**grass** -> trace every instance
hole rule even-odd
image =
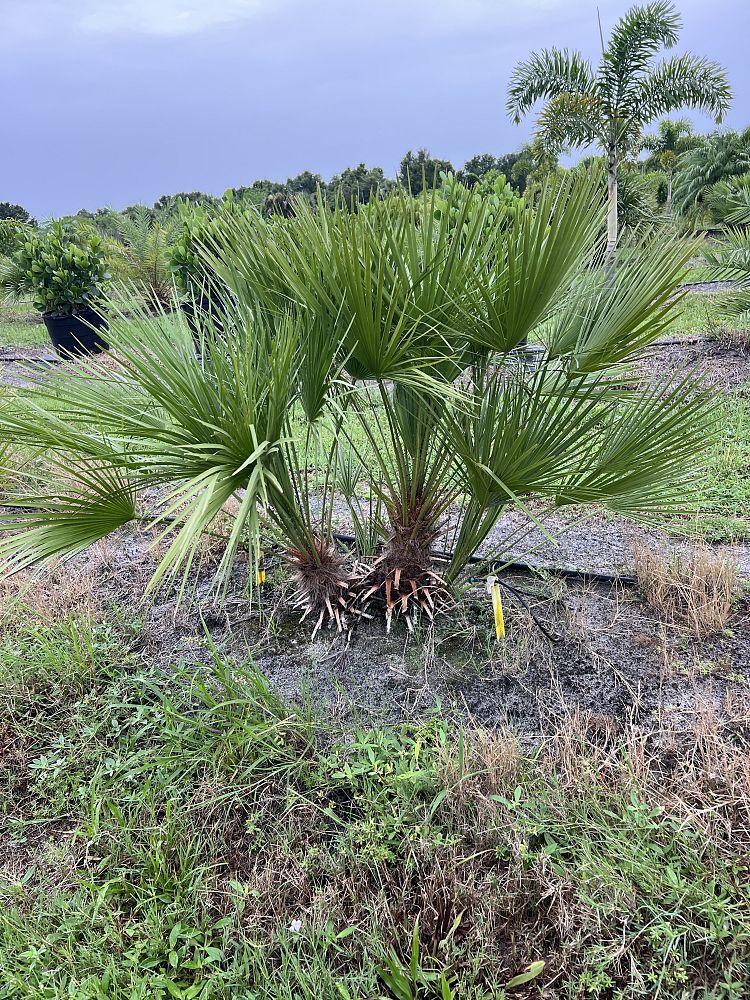
[[[18,613],[6,620],[0,647],[0,697],[3,711],[2,862],[4,880],[0,895],[0,997],[153,998],[416,998],[589,997],[738,998],[750,973],[750,884],[742,858],[750,844],[747,757],[708,731],[679,750],[663,735],[664,754],[636,731],[609,735],[575,716],[534,752],[522,751],[510,734],[454,729],[436,711],[417,724],[347,733],[314,716],[308,704],[283,705],[250,663],[237,667],[212,650],[209,665],[147,664],[138,654],[138,623],[109,625],[96,613],[41,625],[31,613]]]
[[[706,466],[700,478],[697,514],[691,518],[669,519],[666,525],[671,532],[703,538],[707,541],[729,541],[750,539],[750,429],[750,400],[737,396],[725,396],[722,405],[722,432],[720,442],[706,454]]]
[[[16,346],[21,347],[43,347],[52,349],[44,324],[40,322],[38,314],[29,302],[19,302],[9,306],[0,304],[0,348]]]
[[[49,344],[44,324],[38,321],[38,315],[29,302],[21,302],[10,305],[0,303],[0,347],[11,346],[43,346]]]
[[[692,335],[700,335],[715,336],[723,331],[739,332],[747,330],[750,324],[746,317],[727,318],[722,313],[722,308],[730,296],[728,293],[688,293],[682,301],[679,315],[673,320],[669,336]]]
[[[704,264],[696,264],[690,268],[689,272],[685,280],[685,284],[694,284],[708,282],[714,280],[713,275],[713,270]]]
[[[634,554],[634,569],[639,588],[647,604],[656,611],[661,621],[686,627],[694,636],[705,637],[721,632],[727,626],[739,588],[736,565],[721,552],[717,553],[705,546],[696,546],[690,553],[668,556],[641,543],[636,548]]]
[[[15,346],[23,347],[34,346],[49,346],[49,341],[44,324],[33,322],[26,318],[27,313],[6,313],[0,312],[0,347]]]

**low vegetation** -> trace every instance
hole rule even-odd
[[[650,237],[627,249],[613,277],[600,269],[602,206],[596,177],[574,176],[541,194],[537,205],[510,207],[501,224],[476,192],[458,185],[437,212],[435,193],[375,201],[358,212],[313,210],[300,203],[294,217],[268,224],[255,213],[229,212],[215,219],[196,247],[214,303],[196,316],[198,345],[165,314],[148,308],[123,322],[112,302],[111,357],[47,375],[0,412],[0,441],[44,455],[31,491],[26,466],[5,468],[17,485],[8,490],[0,546],[7,572],[75,552],[140,517],[162,526],[170,541],[153,583],[188,575],[204,535],[230,499],[237,501],[234,525],[217,572],[216,588],[223,587],[241,545],[251,552],[251,586],[269,539],[279,544],[296,582],[298,607],[319,629],[327,619],[344,631],[360,616],[402,617],[409,627],[454,598],[477,548],[487,542],[486,565],[504,558],[507,539],[491,539],[503,510],[535,499],[550,510],[595,504],[635,518],[672,510],[688,502],[701,450],[716,436],[718,411],[710,390],[680,373],[642,380],[628,366],[642,349],[671,326],[679,304],[674,296],[692,247]],[[352,553],[341,552],[332,531],[332,511],[343,502],[356,533]],[[530,364],[528,338],[542,341],[544,358]],[[298,446],[291,420],[304,415],[304,442]],[[370,506],[363,510],[355,486],[364,481]],[[313,467],[323,467],[325,482],[310,482]],[[321,457],[320,442],[328,434],[330,454]],[[450,553],[441,563],[435,549]]]
[[[698,488],[696,511],[694,515],[677,519],[667,518],[669,529],[688,535],[697,535],[710,542],[730,541],[750,538],[750,521],[747,514],[750,508],[750,405],[745,398],[729,397],[721,400],[721,438],[710,451],[704,473]]]
[[[660,621],[684,626],[695,636],[704,637],[720,631],[727,626],[738,591],[737,569],[732,559],[721,552],[717,553],[705,546],[695,546],[687,552],[668,555],[641,544],[635,548],[633,562],[638,585],[646,601],[659,616]]]
[[[750,841],[750,778],[746,754],[710,728],[693,735],[662,733],[658,738],[575,714],[534,750],[522,750],[512,733],[453,728],[438,714],[395,728],[341,732],[306,703],[283,705],[253,666],[226,663],[214,651],[211,665],[185,663],[177,670],[146,666],[138,652],[138,623],[120,615],[118,626],[80,615],[44,624],[20,612],[5,622],[0,648],[0,693],[4,722],[2,898],[0,977],[8,997],[281,998],[618,997],[740,997],[750,972],[750,899],[745,861]]]

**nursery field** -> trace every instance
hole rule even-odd
[[[510,67],[481,64],[482,45],[472,40],[479,72],[459,144],[450,117],[461,109],[461,43],[478,30],[495,49],[492,4],[456,27],[433,9],[349,32],[342,57],[340,11],[303,20],[227,5],[128,4],[127,19],[87,9],[64,27],[79,57],[65,66],[101,89],[99,105],[122,113],[93,116],[84,86],[66,87],[67,121],[87,123],[88,147],[117,150],[117,163],[82,163],[76,128],[58,130],[54,171],[26,170],[0,201],[0,1000],[748,1000],[750,998],[750,129],[727,128],[748,93],[714,57],[679,49],[681,14],[669,0],[632,6],[609,28],[610,10],[590,26],[600,62],[558,47],[539,24],[540,47]],[[253,86],[221,95],[222,117],[234,127],[195,158],[168,140],[173,114],[146,162],[140,145],[109,141],[105,129],[142,118],[118,92],[131,78],[96,69],[110,37],[119,67],[187,43],[182,105],[203,107],[208,92],[191,52],[207,66],[277,49],[280,37],[297,61],[323,56],[311,129],[297,129],[279,79],[273,112],[255,115]],[[475,153],[460,166],[423,148],[406,151],[397,173],[363,162],[326,178],[308,168],[288,179],[251,177],[247,166],[284,161],[291,136],[308,133],[308,167],[343,152],[348,116],[329,112],[361,101],[360,68],[382,55],[392,89],[403,60],[401,33],[439,66],[441,37],[451,47],[429,92],[444,148],[456,150],[482,121],[495,152]],[[514,151],[499,152],[498,91],[481,114],[494,73],[507,82],[506,118],[517,126],[534,116],[533,135]],[[382,154],[392,160],[399,109],[385,107]],[[23,77],[19,121],[35,118],[37,94]],[[579,36],[570,11],[554,18],[559,38]],[[173,188],[150,203],[125,204],[159,184]],[[507,16],[496,14],[504,48],[513,51]]]
[[[246,601],[241,552],[223,604],[206,598],[219,551],[207,536],[188,596],[179,604],[174,588],[142,600],[161,549],[147,529],[123,528],[54,572],[3,591],[0,667],[3,837],[0,852],[0,997],[156,998],[595,997],[744,997],[750,973],[750,635],[746,587],[750,571],[750,352],[747,329],[719,319],[720,295],[691,291],[674,326],[641,359],[644,375],[669,368],[705,373],[722,394],[722,434],[705,458],[699,511],[646,526],[594,509],[546,523],[554,542],[538,532],[525,537],[505,575],[506,638],[498,644],[483,580],[449,614],[386,632],[382,620],[363,621],[347,640],[333,629],[312,630],[289,606],[290,581],[281,563],[269,558],[267,585]],[[6,400],[26,391],[24,361],[50,357],[42,326],[18,309],[0,318],[0,373]],[[493,530],[499,536],[517,529],[521,514],[510,510]],[[335,508],[335,528],[352,531],[344,509]]]

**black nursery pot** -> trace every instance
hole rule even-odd
[[[94,355],[108,350],[109,345],[101,334],[102,330],[106,331],[108,327],[107,318],[87,308],[76,314],[62,315],[44,314],[43,319],[55,351],[63,359]]]
[[[184,315],[196,345],[200,345],[201,337],[201,331],[198,320],[202,314],[213,323],[214,329],[218,332],[223,332],[223,325],[221,317],[220,305],[215,298],[210,298],[203,294],[193,299],[180,302],[180,307]]]

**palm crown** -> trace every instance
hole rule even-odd
[[[672,153],[676,156],[701,144],[701,138],[694,133],[693,124],[687,119],[674,119],[665,118],[659,122],[655,133],[644,135],[642,141],[642,148],[648,151],[657,159],[667,153]]]
[[[725,132],[717,132],[707,137],[706,141],[696,148],[685,153],[681,160],[680,170],[675,183],[674,198],[676,211],[686,215],[699,214],[703,203],[720,184],[745,173],[750,167],[750,129],[740,133],[730,130]]]
[[[173,296],[173,282],[169,260],[170,248],[177,235],[177,219],[153,221],[148,209],[139,205],[132,216],[122,216],[119,222],[120,241],[113,241],[112,255],[118,274],[122,278],[153,307],[170,307]]]
[[[649,151],[651,155],[645,160],[646,168],[664,171],[667,176],[667,210],[671,213],[673,176],[684,153],[701,145],[701,140],[694,132],[692,123],[686,119],[673,120],[668,118],[659,121],[656,133],[645,135],[642,140],[642,148]]]
[[[507,102],[508,115],[517,123],[539,100],[547,101],[537,121],[537,136],[547,149],[558,152],[567,146],[584,147],[596,143],[607,155],[609,183],[608,239],[611,249],[617,241],[617,186],[616,171],[618,158],[639,150],[645,125],[680,107],[693,107],[709,113],[719,122],[730,104],[731,91],[723,69],[716,63],[689,53],[654,63],[661,48],[672,48],[678,40],[680,18],[672,2],[658,1],[630,9],[616,25],[596,69],[577,52],[548,48],[516,66],[511,80]]]

